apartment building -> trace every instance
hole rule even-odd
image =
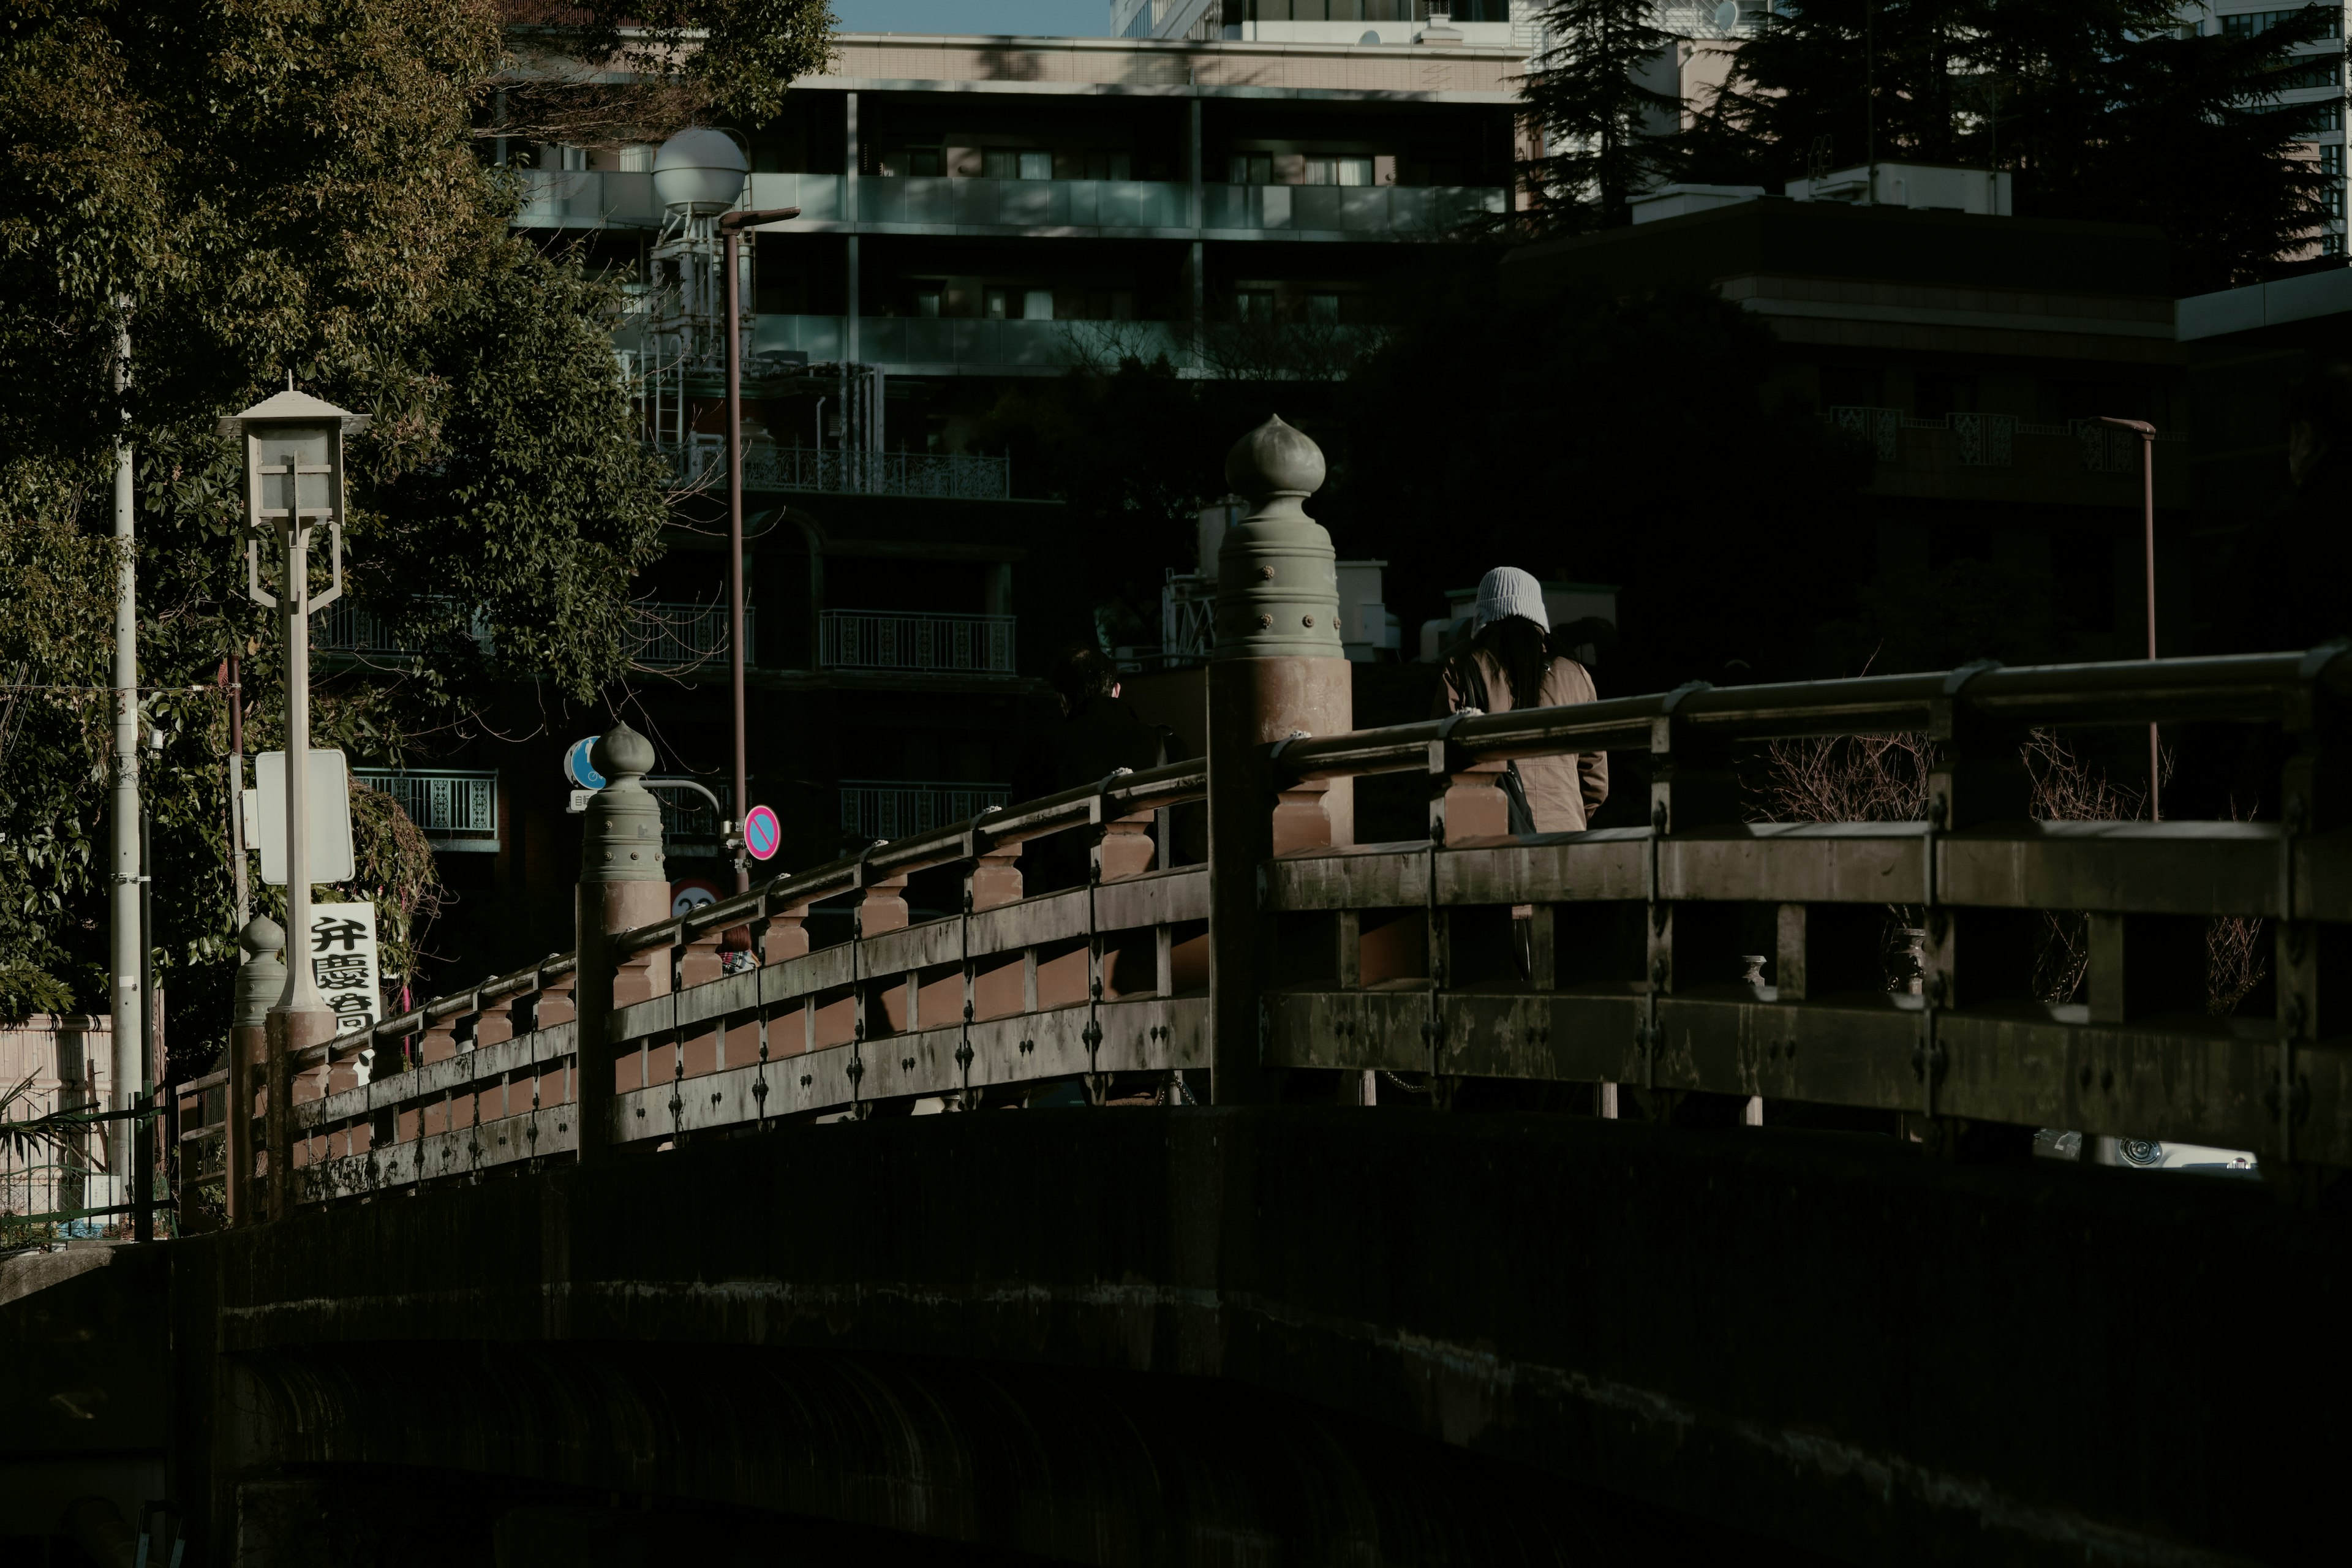
[[[676,896],[694,900],[724,889],[729,743],[720,284],[711,212],[674,205],[682,168],[734,163],[741,208],[800,207],[798,219],[751,232],[743,271],[751,792],[784,821],[781,866],[805,864],[1004,801],[1025,731],[1051,707],[1038,675],[1061,647],[1097,636],[1083,573],[1087,541],[975,432],[1011,385],[1130,355],[1167,358],[1183,376],[1318,377],[1380,323],[1382,279],[1465,219],[1500,211],[1508,197],[1520,48],[1505,25],[1415,16],[1407,28],[1384,23],[1255,23],[1261,1],[1215,34],[1085,38],[843,34],[831,74],[796,82],[782,117],[760,131],[662,147],[506,146],[524,194],[520,227],[629,276],[636,307],[614,342],[650,440],[671,458],[677,500],[667,554],[639,584],[633,723],[653,738],[677,785],[662,791]],[[480,743],[446,768],[383,778],[433,838],[460,903],[442,922],[494,965],[563,945],[557,932],[524,930],[525,911],[576,873],[578,838],[562,754],[596,727],[520,692],[493,730],[534,739]],[[322,636],[322,658],[381,655],[382,629],[356,605]]]

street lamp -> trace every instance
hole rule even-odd
[[[293,389],[289,374],[288,389],[218,423],[219,433],[241,437],[244,446],[244,517],[248,595],[256,604],[278,610],[284,650],[287,715],[285,801],[288,974],[284,990],[268,1016],[271,1055],[283,1058],[333,1038],[337,1023],[320,999],[303,946],[310,933],[308,758],[310,750],[308,682],[309,616],[341,596],[345,499],[344,437],[365,426],[366,419]],[[310,552],[314,531],[322,521],[328,528],[330,585],[321,595],[311,594]],[[264,588],[261,547],[266,541],[279,546],[280,573],[276,595]],[[287,1173],[274,1163],[283,1152],[274,1148],[269,1188],[281,1205]],[[272,1071],[272,1093],[278,1093],[279,1074]]]
[[[793,207],[726,213],[717,224],[723,239],[729,521],[730,663],[732,721],[732,783],[735,816],[730,826],[737,893],[749,890],[750,878],[741,826],[749,813],[746,727],[746,673],[742,570],[744,513],[742,495],[740,248],[743,227],[797,217],[801,209]]]
[[[2153,486],[2153,441],[2157,432],[2153,425],[2146,421],[2100,416],[2098,424],[2109,427],[2135,432],[2140,438],[2143,460],[2144,537],[2147,653],[2150,661],[2158,658],[2156,576]],[[2158,729],[2153,721],[2149,727],[2150,788],[2149,793],[2151,820],[2160,820],[2160,787]]]

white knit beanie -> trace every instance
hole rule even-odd
[[[1521,616],[1549,632],[1549,619],[1539,583],[1530,574],[1514,567],[1497,567],[1486,574],[1480,584],[1475,614],[1475,627],[1480,628],[1510,616]]]

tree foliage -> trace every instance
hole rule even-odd
[[[244,596],[238,451],[214,423],[287,383],[374,418],[351,446],[351,595],[413,651],[383,668],[315,679],[315,744],[341,746],[356,763],[398,763],[448,742],[498,679],[528,674],[583,699],[625,668],[620,628],[631,580],[657,550],[663,507],[656,469],[637,438],[609,349],[618,289],[509,234],[514,190],[476,145],[488,95],[515,68],[498,0],[20,0],[0,42],[0,1005],[55,1005],[62,986],[101,1006],[105,887],[98,872],[110,766],[110,478],[115,435],[127,433],[136,461],[142,715],[164,745],[144,766],[154,820],[158,951],[175,1011],[225,991],[230,952],[223,663],[242,658],[250,751],[282,734],[281,653],[274,624]],[[701,83],[702,101],[770,109],[790,74],[821,56],[822,5],[715,0],[667,7],[652,20],[674,30],[663,71]],[[373,802],[362,802],[362,886],[404,921],[430,911],[430,852]],[[129,321],[131,391],[113,391],[113,342]],[[716,47],[697,55],[676,27],[709,24]],[[750,32],[781,16],[789,37],[759,41]]]
[[[2319,216],[2317,169],[2290,154],[2319,105],[2279,101],[2296,48],[2320,38],[2335,12],[2317,6],[2255,36],[2181,35],[2172,0],[1813,0],[1762,17],[1759,35],[1738,46],[1725,91],[1704,110],[1679,149],[1684,177],[1777,185],[1812,169],[1852,167],[1870,157],[2011,170],[2020,214],[2157,224],[2172,238],[2185,292],[2243,280],[2307,239]]]
[[[1537,226],[1555,232],[1579,232],[1628,222],[1631,198],[1668,176],[1682,104],[1677,95],[1647,84],[1644,79],[1662,56],[1671,70],[1675,38],[1654,25],[1651,0],[1553,0],[1539,17],[1549,43],[1526,80],[1522,95],[1545,135],[1544,152],[1522,172],[1534,198]]]
[[[832,33],[837,24],[826,0],[633,0],[627,4],[572,4],[566,0],[505,0],[502,8],[520,47],[518,58],[499,79],[501,115],[483,133],[591,145],[661,139],[687,123],[718,118],[753,130],[777,118],[792,81],[824,69],[833,58]]]

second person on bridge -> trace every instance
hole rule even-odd
[[[1598,695],[1591,675],[1578,660],[1553,653],[1548,613],[1538,579],[1517,567],[1497,567],[1486,573],[1479,586],[1471,644],[1445,664],[1433,709],[1439,718],[1469,706],[1489,712],[1589,702]],[[1521,759],[1510,764],[1502,785],[1509,806],[1510,831],[1516,834],[1582,831],[1608,795],[1607,755],[1603,751]]]

